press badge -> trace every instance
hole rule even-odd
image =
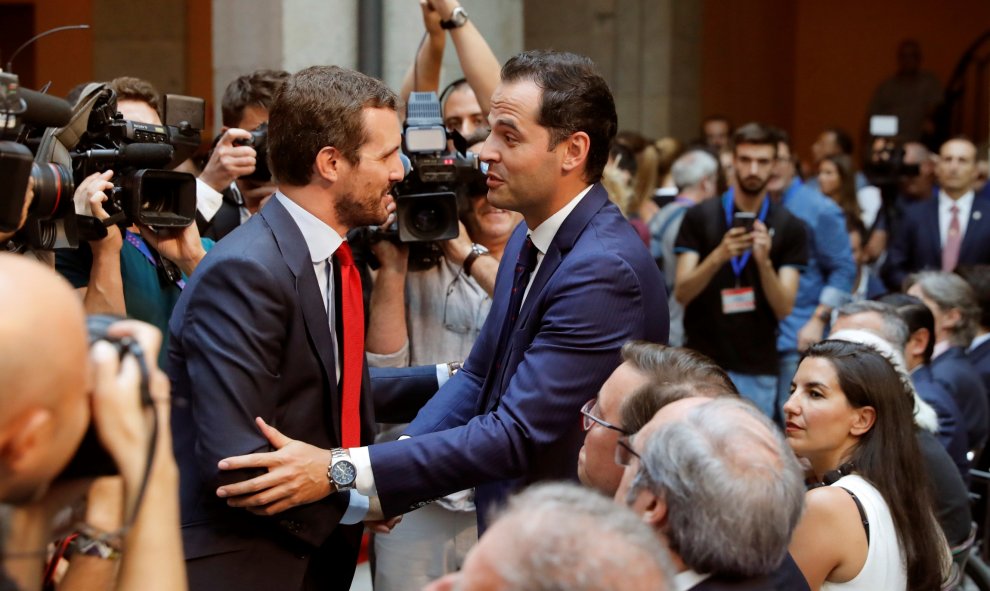
[[[755,294],[753,287],[740,287],[738,288],[721,290],[722,306],[723,314],[733,314],[756,311]]]

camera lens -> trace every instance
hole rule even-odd
[[[444,214],[435,207],[431,205],[426,205],[416,210],[411,217],[412,224],[416,232],[426,235],[436,232],[446,220],[442,220]]]
[[[71,171],[59,164],[53,163],[46,163],[40,164],[36,162],[32,164],[32,176],[34,180],[34,198],[30,210],[31,216],[38,219],[56,219],[62,217],[73,209],[73,197],[75,186]]]

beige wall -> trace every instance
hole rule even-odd
[[[529,0],[524,4],[525,44],[527,49],[550,48],[589,55],[609,83],[615,96],[620,128],[638,131],[652,137],[692,135],[699,119],[700,74],[700,46],[701,4],[695,1],[659,0]]]

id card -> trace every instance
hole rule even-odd
[[[756,311],[755,294],[753,287],[741,287],[739,288],[721,290],[722,306],[723,314],[733,314]]]

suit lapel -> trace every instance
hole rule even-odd
[[[959,260],[960,264],[970,260],[975,261],[979,259],[979,242],[986,232],[987,219],[990,214],[990,199],[978,195],[974,198],[965,234],[960,249]]]
[[[564,221],[555,236],[549,248],[531,285],[519,315],[517,326],[524,326],[549,278],[553,275],[565,256],[573,247],[576,241],[593,216],[598,212],[607,201],[607,193],[601,184],[596,183]]]
[[[285,208],[279,203],[278,199],[272,198],[260,213],[271,229],[281,254],[295,278],[295,289],[303,316],[309,343],[319,359],[324,378],[329,385],[331,424],[338,442],[341,438],[338,395],[336,384],[336,370],[328,317],[314,270],[309,249],[300,230]]]

